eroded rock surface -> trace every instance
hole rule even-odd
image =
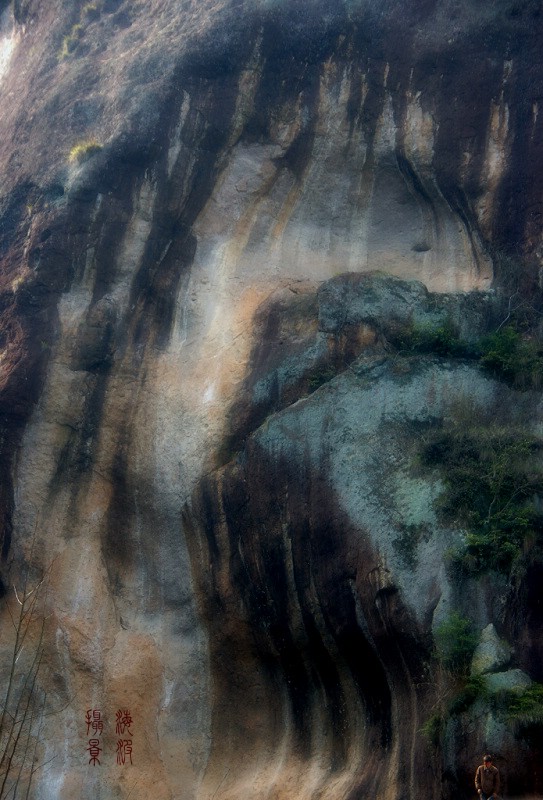
[[[445,614],[454,594],[442,558],[459,531],[444,531],[432,511],[440,482],[412,471],[418,431],[444,416],[454,399],[468,394],[476,405],[515,416],[539,413],[538,398],[490,380],[473,361],[396,357],[389,344],[406,324],[452,321],[465,341],[501,325],[510,308],[488,289],[494,274],[533,302],[541,241],[542,135],[539,3],[504,1],[476,9],[471,3],[259,2],[18,0],[0,4],[0,130],[1,476],[3,631],[12,591],[30,564],[32,586],[45,577],[43,684],[48,700],[36,758],[46,766],[33,776],[36,798],[139,798],[302,797],[347,798],[359,792],[390,798],[441,793],[441,774],[432,770],[419,725],[433,702],[428,682],[432,623]],[[129,707],[135,719],[134,762],[129,772],[115,764],[115,711]],[[480,628],[498,619],[503,587],[465,588],[465,597]],[[84,718],[88,708],[101,708],[107,721],[101,769],[88,767]],[[522,601],[537,625],[533,578]],[[422,535],[401,550],[406,524]],[[513,635],[528,641],[525,625],[509,619]],[[375,269],[426,284],[384,278]],[[528,651],[534,663],[539,645],[530,639]],[[467,755],[455,780],[465,779]]]
[[[435,773],[421,729],[439,698],[439,680],[432,671],[432,629],[455,608],[474,620],[478,630],[486,629],[489,619],[500,619],[507,588],[466,580],[459,583],[447,568],[447,554],[463,541],[462,531],[444,527],[434,508],[442,487],[439,474],[420,471],[420,441],[457,407],[470,400],[472,415],[489,413],[512,421],[524,418],[529,408],[540,414],[539,394],[519,395],[485,376],[476,361],[391,354],[387,339],[414,316],[423,325],[457,316],[465,321],[472,337],[492,323],[501,310],[494,295],[429,296],[422,285],[374,275],[339,277],[322,286],[313,302],[281,296],[266,311],[276,337],[267,336],[268,350],[256,349],[245,397],[257,398],[255,430],[248,431],[243,402],[233,410],[232,424],[242,423],[243,445],[234,433],[229,440],[229,463],[203,481],[184,515],[203,616],[210,632],[215,712],[212,723],[214,745],[203,791],[209,791],[222,778],[226,798],[248,792],[255,797],[334,797],[418,795],[435,791]],[[308,307],[320,325],[290,352],[284,336],[285,328],[310,329]],[[469,741],[474,749],[482,739],[498,748],[498,740],[473,724]],[[453,771],[462,784],[469,769],[457,752]],[[514,737],[499,740],[503,756],[513,757]],[[227,747],[220,733],[231,728],[235,718],[236,738]],[[503,682],[489,685],[490,692],[510,685]],[[237,737],[249,743],[237,753]],[[254,774],[254,762],[270,767]],[[294,379],[299,390],[290,403]]]

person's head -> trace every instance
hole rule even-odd
[[[485,767],[489,767],[491,765],[492,759],[490,755],[489,754],[485,754],[483,758],[483,763]]]

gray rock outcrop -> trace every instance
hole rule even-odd
[[[494,626],[491,622],[481,633],[480,639],[473,655],[471,670],[472,674],[497,673],[509,664],[511,659],[511,647],[507,642],[499,638]]]

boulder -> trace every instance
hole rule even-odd
[[[520,693],[532,684],[532,680],[526,673],[519,669],[513,669],[505,671],[493,673],[486,676],[487,689],[492,693],[507,692],[516,692]]]
[[[471,674],[484,674],[497,672],[510,663],[511,655],[511,649],[509,645],[506,641],[499,638],[495,629],[494,625],[491,623],[482,630],[479,643],[476,648],[472,659]]]

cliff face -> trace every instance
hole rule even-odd
[[[0,382],[3,625],[7,631],[12,590],[30,567],[30,586],[45,578],[43,656],[38,680],[48,693],[36,757],[45,767],[32,776],[36,798],[311,797],[436,795],[466,780],[473,756],[450,727],[441,770],[419,731],[436,702],[431,629],[453,608],[471,614],[478,631],[493,623],[529,647],[523,668],[532,673],[538,654],[536,601],[528,588],[517,596],[530,619],[503,615],[507,584],[468,580],[458,588],[445,568],[444,555],[462,535],[436,518],[439,477],[416,473],[419,431],[450,416],[450,405],[470,397],[478,410],[498,408],[516,422],[539,411],[537,394],[509,388],[484,374],[476,362],[427,355],[404,357],[390,344],[415,321],[429,326],[453,323],[467,342],[501,325],[512,308],[489,288],[494,277],[534,305],[541,244],[543,122],[538,113],[542,83],[540,4],[502,1],[482,10],[467,2],[231,2],[17,0],[3,5],[0,51],[1,301],[3,342]],[[115,710],[129,707],[135,720],[131,772],[115,764]],[[88,767],[85,711],[100,708],[106,721],[101,767]],[[408,558],[399,545],[406,524],[425,531]],[[504,735],[486,743],[511,759],[515,744]],[[479,727],[469,743],[478,754],[483,736]],[[526,771],[517,785],[533,789]]]

